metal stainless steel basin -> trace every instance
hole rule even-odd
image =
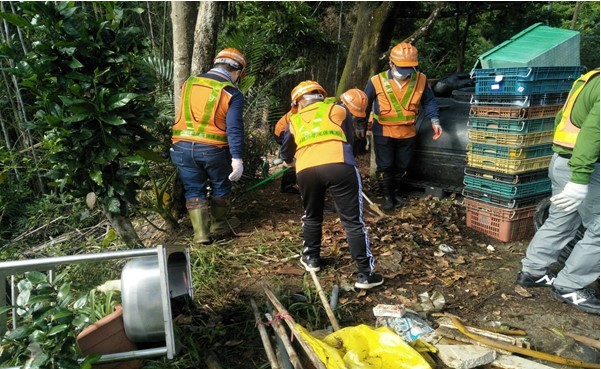
[[[170,301],[164,301],[164,295],[161,291],[161,283],[163,279],[167,278],[169,295],[171,299],[186,294],[191,294],[191,288],[189,276],[189,266],[184,253],[175,253],[170,255],[167,264],[167,277],[161,273],[157,256],[151,256],[132,259],[123,268],[121,277],[123,316],[126,334],[131,341],[138,342],[159,342],[165,340],[165,319],[164,310]]]

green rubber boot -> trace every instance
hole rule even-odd
[[[199,244],[210,244],[211,242],[209,230],[209,226],[210,216],[208,207],[199,207],[201,208],[188,209],[188,213],[194,230],[194,235],[193,242]]]

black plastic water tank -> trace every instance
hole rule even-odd
[[[407,177],[408,182],[417,187],[434,186],[456,192],[463,188],[463,180],[466,158],[468,139],[468,120],[470,108],[470,102],[474,89],[470,87],[453,91],[452,98],[437,97],[441,122],[443,129],[443,135],[437,140],[432,140],[433,132],[430,122],[423,114],[419,115],[415,125],[418,132],[417,141],[417,146],[414,152],[414,156],[408,170]]]

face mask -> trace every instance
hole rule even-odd
[[[402,69],[406,69],[402,72],[397,68],[393,68],[392,74],[395,79],[404,79],[410,76],[414,71],[413,69],[404,68]]]

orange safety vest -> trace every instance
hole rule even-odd
[[[576,100],[579,95],[588,81],[600,73],[601,72],[597,69],[584,74],[575,81],[566,101],[564,105],[560,121],[555,130],[554,134],[553,143],[559,146],[566,148],[573,149],[580,131],[580,128],[574,125],[571,119],[571,114]],[[579,83],[581,83],[579,86],[575,88]]]
[[[274,135],[277,137],[281,137],[290,123],[290,118],[292,114],[292,110],[290,110],[277,122],[274,128]]]
[[[386,71],[372,77],[371,80],[376,92],[380,111],[379,114],[374,114],[374,118],[382,125],[387,126],[410,125],[414,124],[417,115],[419,111],[419,107],[422,95],[426,86],[427,79],[425,75],[419,72],[413,73],[408,81],[401,87],[395,82],[389,79]]]
[[[291,125],[294,131],[295,142],[297,146],[297,150],[303,147],[317,143],[327,141],[336,141],[347,142],[345,134],[341,127],[330,119],[328,114],[335,105],[335,103],[325,102],[321,102],[310,105],[304,112],[314,109],[318,109],[311,121],[307,122],[302,119],[300,112],[291,116]]]
[[[183,88],[180,103],[180,111],[179,116],[172,129],[172,142],[182,141],[180,140],[193,141],[218,146],[227,146],[226,123],[225,119],[231,96],[226,93],[221,93],[226,86],[236,87],[229,81],[220,82],[206,77],[192,76],[186,82]]]

